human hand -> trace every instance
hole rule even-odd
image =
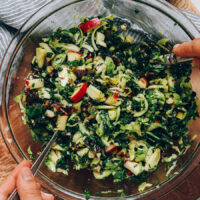
[[[193,61],[194,65],[199,68],[200,68],[200,38],[196,38],[198,39],[195,39],[189,42],[185,42],[181,44],[178,44],[174,46],[173,51],[177,56],[186,57],[195,57]]]
[[[54,200],[54,198],[52,195],[41,192],[41,188],[39,184],[37,183],[36,182],[32,173],[30,169],[31,165],[29,161],[22,161],[14,170],[5,180],[0,187],[0,200],[7,200],[9,196],[13,191],[16,187],[21,200]]]

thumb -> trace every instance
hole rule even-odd
[[[174,46],[173,51],[177,56],[186,57],[200,57],[200,38],[196,38],[198,39],[195,39],[189,42],[185,42],[181,44],[178,44]]]
[[[23,167],[20,171],[17,180],[17,187],[18,193],[20,197],[20,200],[32,200],[30,199],[38,200],[42,200],[40,188],[38,186],[31,171],[28,167]]]

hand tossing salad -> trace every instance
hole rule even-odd
[[[188,136],[188,123],[198,115],[195,95],[190,84],[191,64],[179,64],[167,66],[160,55],[166,54],[172,47],[167,38],[155,41],[150,38],[135,44],[133,38],[127,34],[128,22],[111,16],[103,17],[89,18],[82,19],[81,25],[68,28],[59,28],[41,42],[36,50],[36,54],[31,64],[31,72],[26,79],[25,86],[23,93],[24,121],[29,125],[32,135],[43,143],[48,142],[54,131],[58,131],[58,138],[51,150],[45,162],[47,167],[54,172],[62,172],[67,175],[70,162],[75,170],[80,170],[85,168],[90,169],[96,179],[103,179],[109,176],[113,177],[115,183],[131,177],[143,177],[156,170],[160,162],[173,162],[189,148],[191,141]]]

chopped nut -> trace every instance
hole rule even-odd
[[[132,43],[133,42],[133,38],[130,36],[126,36],[125,42],[126,41],[128,43]]]
[[[178,115],[177,113],[176,118],[180,119],[180,120],[184,119],[184,114],[182,112],[178,112]]]
[[[102,153],[97,153],[97,158],[100,158],[101,154]]]
[[[52,147],[56,146],[56,142],[54,142],[52,146]]]
[[[47,70],[48,73],[50,73],[55,69],[51,66],[47,66],[46,70]]]
[[[93,151],[89,151],[88,156],[90,158],[94,158],[95,157],[95,153]]]
[[[99,166],[95,167],[94,166],[93,170],[99,173],[101,169],[101,167]]]
[[[109,50],[112,51],[116,50],[115,49],[114,45],[113,47],[112,45]]]
[[[84,119],[84,123],[86,123],[95,117],[93,116],[95,115],[90,114],[92,115],[90,115]]]
[[[174,102],[172,98],[170,98],[166,100],[166,103],[169,104],[173,104]]]
[[[112,30],[116,32],[117,30],[117,26],[113,26],[112,29]]]
[[[44,137],[48,136],[48,132],[43,132],[45,133],[42,133],[43,138]]]
[[[126,29],[126,25],[121,25],[121,28],[124,32]]]

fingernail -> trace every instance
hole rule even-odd
[[[176,44],[174,47],[174,49],[178,48],[180,45],[181,44]]]
[[[52,194],[46,193],[41,191],[42,198],[49,198],[54,199],[54,198]]]
[[[39,183],[36,183],[38,190],[41,190],[41,187]]]
[[[28,168],[24,168],[22,172],[22,178],[26,181],[32,180],[34,177],[30,169]]]

